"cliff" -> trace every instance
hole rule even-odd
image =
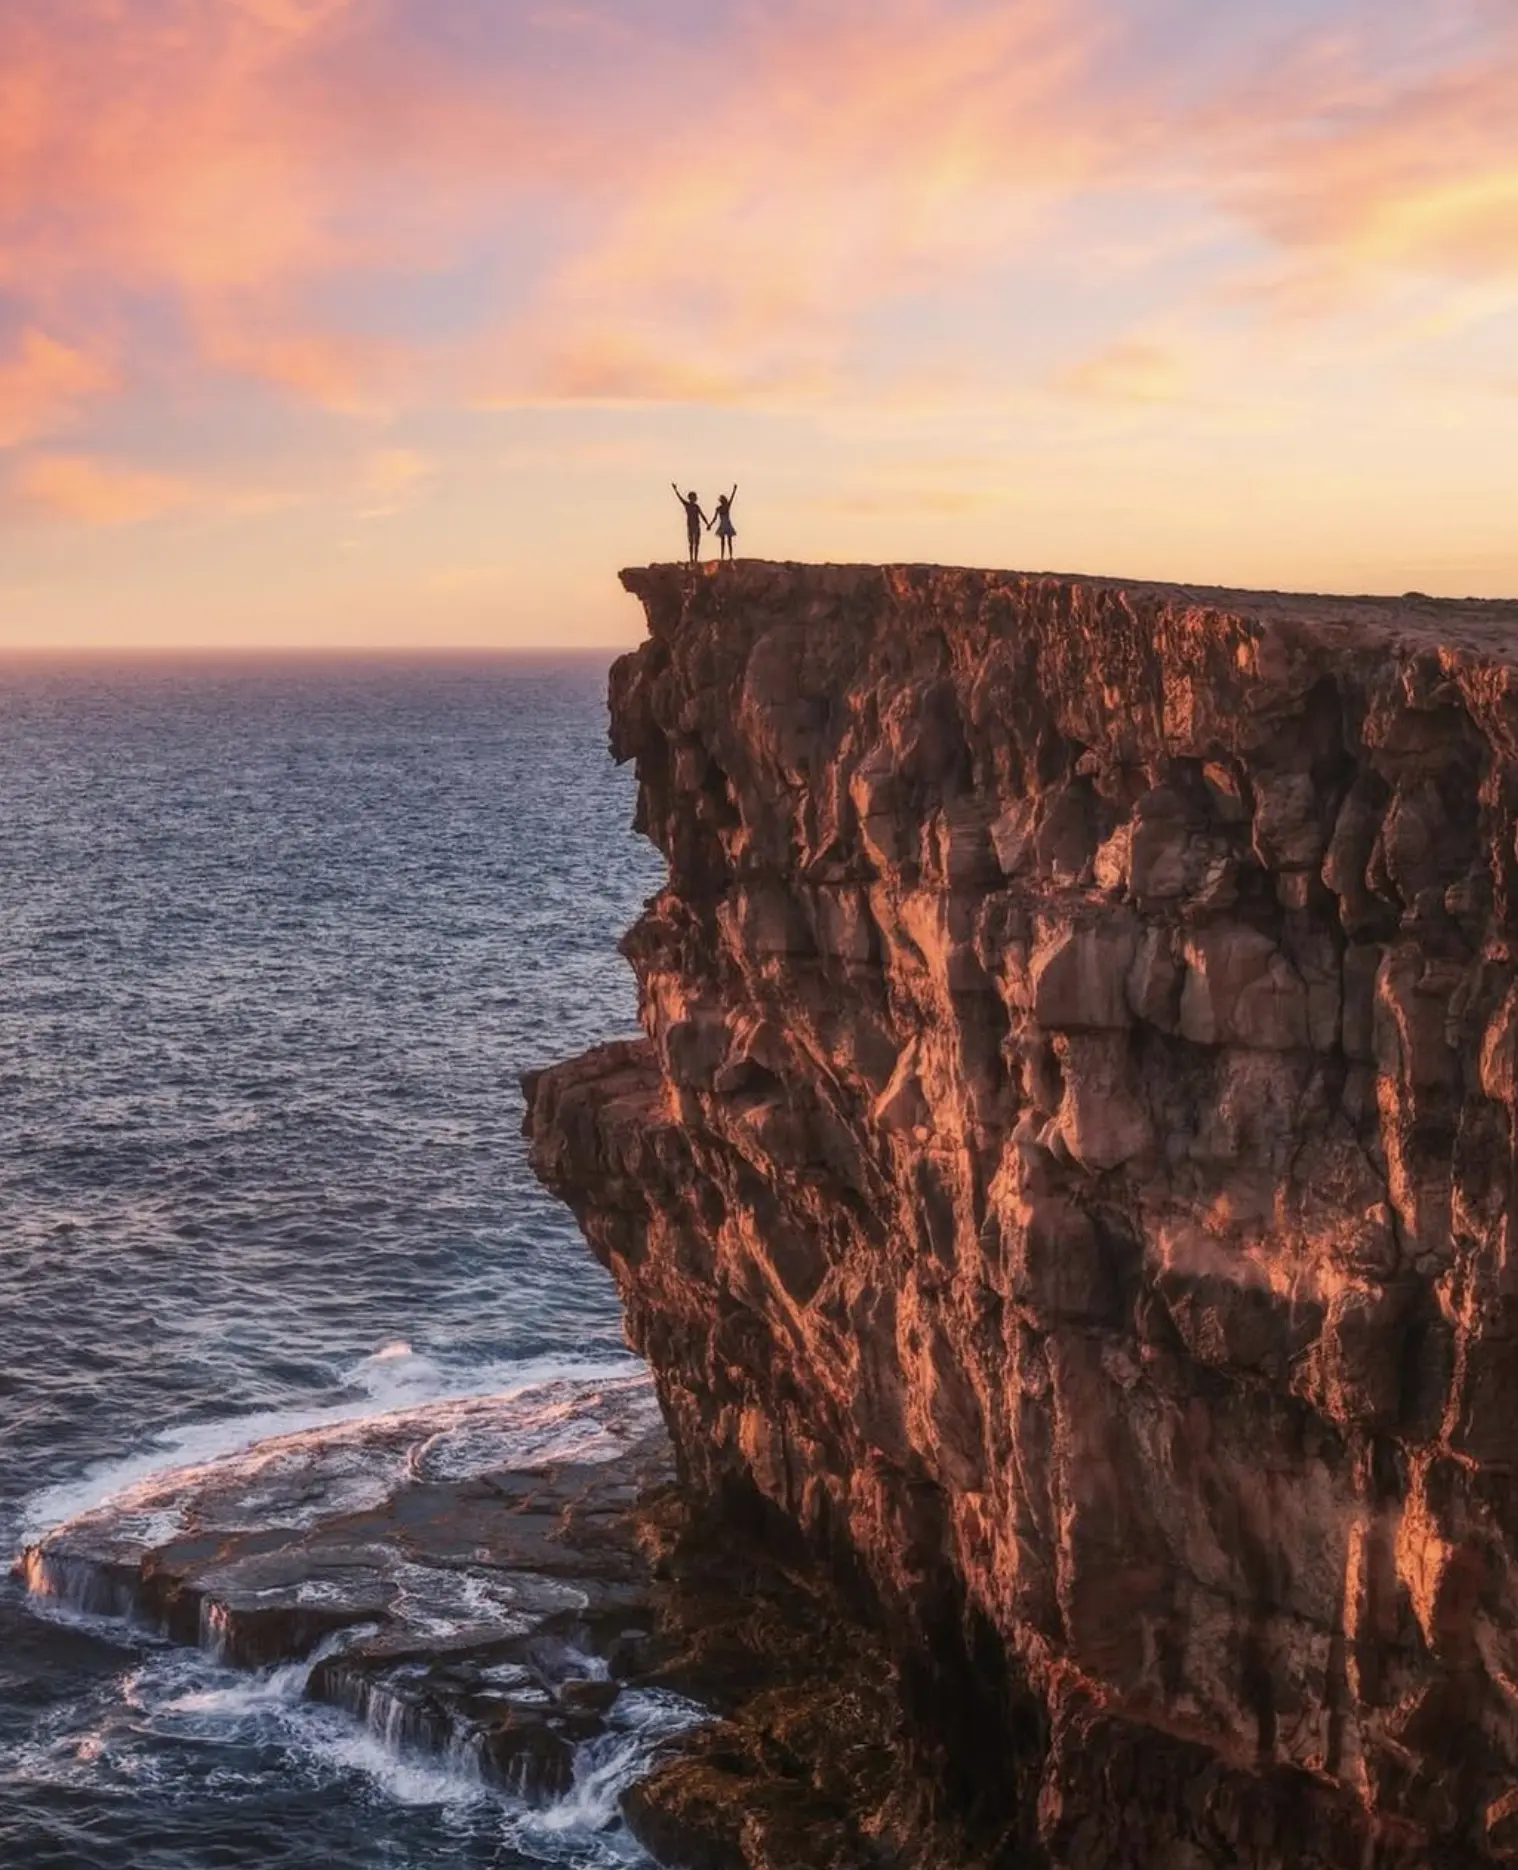
[[[625,573],[652,635],[612,673],[613,749],[639,772],[638,825],[667,855],[670,881],[627,938],[649,1036],[558,1067],[529,1084],[534,1160],[619,1282],[632,1341],[651,1361],[688,1488],[816,1553],[892,1634],[916,1762],[1016,1860],[1072,1866],[1377,1866],[1518,1860],[1518,1252],[1511,1215],[1518,1071],[1518,606],[1306,599],[953,570],[745,565],[692,578],[672,566]]]

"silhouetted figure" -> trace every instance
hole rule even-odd
[[[698,494],[693,490],[687,494],[681,494],[677,484],[672,482],[672,486],[686,513],[689,561],[693,566],[699,559],[701,528],[709,523],[700,505]]]
[[[719,497],[710,526],[716,532],[719,542],[719,558],[731,560],[733,556],[733,543],[735,532],[731,517],[731,506],[738,490],[736,482],[730,493]]]

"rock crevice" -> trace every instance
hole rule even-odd
[[[638,825],[666,854],[669,882],[627,938],[648,1036],[554,1068],[529,1084],[534,1161],[619,1281],[632,1341],[650,1360],[688,1487],[762,1510],[849,1579],[895,1634],[913,1746],[1010,1847],[1061,1866],[1518,1862],[1518,1286],[1511,1220],[1518,1051],[1518,606],[1292,598],[945,569],[742,565],[693,579],[671,566],[623,574],[647,610],[651,639],[612,673],[613,748],[639,772]]]

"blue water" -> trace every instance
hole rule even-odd
[[[615,1296],[566,1214],[538,1188],[526,1166],[518,1072],[635,1027],[633,984],[614,944],[660,876],[652,851],[629,832],[633,784],[605,754],[604,659],[453,664],[0,672],[0,1533],[8,1550],[133,1472],[329,1412],[497,1388],[528,1371],[624,1358]],[[515,1815],[415,1763],[385,1759],[330,1717],[119,1629],[43,1617],[9,1582],[0,1588],[0,1863],[13,1870],[602,1864],[612,1846],[594,1837],[537,1843]]]

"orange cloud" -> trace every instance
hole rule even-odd
[[[116,374],[101,358],[61,342],[36,327],[24,330],[14,356],[0,361],[0,448],[10,448],[53,432],[77,420],[86,402],[115,388]]]
[[[490,10],[411,0],[18,0],[0,16],[0,283],[37,331],[76,330],[80,305],[162,301],[185,342],[161,363],[175,377],[254,379],[336,415],[374,417],[423,402],[493,408],[538,402],[754,404],[891,392],[963,354],[934,313],[998,279],[1007,334],[1052,317],[1047,277],[1081,251],[1071,220],[1084,202],[1120,192],[1129,235],[1159,199],[1220,243],[1240,221],[1329,284],[1401,267],[1510,278],[1518,267],[1518,26],[1494,8],[1486,56],[1377,76],[1376,22],[1364,0],[1326,0],[1334,26],[1272,81],[1213,82],[1204,108],[1171,108],[1172,69],[1145,47],[1158,13],[1114,0],[783,0],[713,9],[708,30],[686,37],[597,3],[501,9],[494,61],[472,58],[454,32]],[[1065,390],[1110,401],[1161,402],[1185,394],[1185,378],[1153,348],[1129,339],[1066,371]],[[25,366],[42,388],[16,388],[0,363],[0,436],[49,433],[106,388],[47,386],[40,356]],[[453,266],[472,273],[457,322],[409,329],[390,299]],[[877,325],[915,304],[919,321],[872,374],[863,363]],[[80,355],[119,354],[128,380],[149,372],[106,313]],[[1019,348],[982,337],[967,375],[1016,377]]]
[[[373,453],[364,464],[363,479],[364,490],[372,496],[393,498],[411,490],[435,473],[434,463],[408,449],[386,449]]]
[[[514,354],[532,356],[534,338],[551,333],[542,372],[549,386],[629,398],[741,401],[745,388],[827,386],[862,314],[888,296],[943,291],[1032,233],[1049,207],[1112,164],[1119,148],[1146,135],[1138,111],[1110,101],[1100,112],[1081,106],[1081,92],[1113,30],[1090,0],[945,8],[914,0],[818,9],[790,3],[747,14],[654,143],[628,151],[617,167],[617,196],[541,288]],[[628,341],[633,330],[659,331],[664,361]]]
[[[13,476],[12,490],[25,502],[61,518],[92,526],[107,527],[138,523],[187,505],[194,497],[194,490],[186,483],[175,478],[122,467],[85,456],[50,455],[29,461]]]
[[[1284,250],[1353,271],[1405,263],[1471,270],[1518,265],[1518,175],[1509,102],[1518,86],[1518,31],[1502,31],[1494,59],[1419,77],[1373,80],[1374,42],[1343,27],[1366,17],[1360,0],[1334,0],[1340,51],[1309,46],[1279,83],[1223,86],[1205,110],[1166,109],[1165,70],[1144,58],[1144,12],[1106,0],[843,0],[715,10],[713,30],[682,43],[598,5],[540,6],[513,16],[512,31],[560,45],[558,58],[523,63],[503,37],[494,66],[449,50],[451,35],[406,0],[23,0],[0,21],[0,286],[27,304],[39,329],[101,290],[168,297],[195,349],[174,368],[260,380],[340,415],[375,415],[409,401],[739,402],[825,394],[852,381],[863,334],[888,303],[945,301],[1009,266],[1030,286],[1072,250],[1064,211],[1099,189],[1221,200]],[[528,212],[495,301],[482,293],[469,330],[387,336],[345,327],[341,295],[384,309],[386,278],[416,278],[494,250]],[[1141,401],[1166,393],[1162,372],[1120,352],[1066,387]]]
[[[1404,271],[1438,276],[1518,281],[1518,18],[1494,8],[1481,16],[1487,26],[1478,52],[1377,75],[1377,22],[1349,41],[1325,47],[1273,81],[1222,100],[1212,115],[1222,197],[1248,216],[1279,247],[1343,282],[1364,274]]]
[[[1185,392],[1189,376],[1179,358],[1170,350],[1147,340],[1128,339],[1116,343],[1061,374],[1058,386],[1073,395],[1098,401],[1137,404],[1157,404],[1178,401]]]
[[[904,488],[898,492],[863,493],[855,495],[822,495],[812,502],[813,510],[852,517],[881,518],[919,517],[924,515],[957,516],[994,510],[1007,504],[1007,496],[988,490],[923,487],[916,490]]]
[[[297,34],[282,10],[243,3],[208,9],[173,0],[154,7],[97,0],[55,0],[46,11],[24,8],[6,23],[0,79],[0,214],[6,231],[0,273],[13,289],[56,286],[103,271],[117,283],[231,286],[261,283],[284,267],[316,257],[321,189],[302,188],[301,148],[290,136],[290,113],[271,82]],[[268,103],[261,136],[254,129],[260,99]]]
[[[360,475],[360,490],[365,502],[357,515],[362,520],[371,521],[390,517],[404,509],[436,473],[436,463],[412,450],[400,448],[373,451],[362,464]]]
[[[661,46],[604,7],[540,7],[517,25],[580,48],[588,61],[476,70],[415,26],[425,15],[373,0],[53,0],[0,25],[0,284],[46,310],[99,287],[169,296],[191,335],[200,369],[266,381],[338,414],[379,414],[408,399],[730,402],[828,391],[861,316],[883,295],[942,291],[1035,230],[1042,212],[1152,134],[1138,99],[1093,101],[1096,62],[1118,35],[1104,0],[972,0],[947,8],[921,0],[735,8],[720,32]],[[513,251],[510,317],[481,306],[478,331],[452,343],[344,331],[341,311],[314,298],[368,280],[373,305],[384,306],[384,276],[417,277],[498,242],[524,203],[552,209],[552,235]]]
[[[516,343],[527,353],[516,374],[521,386],[478,398],[477,406],[486,410],[573,403],[623,408],[664,403],[697,403],[730,407],[768,400],[823,393],[828,386],[825,376],[793,357],[780,366],[769,358],[735,354],[712,344],[701,347],[704,355],[684,356],[679,342],[640,336],[632,332],[593,325],[562,340],[538,339],[535,354],[527,350],[532,340],[519,331]]]
[[[398,347],[362,338],[295,329],[270,328],[267,314],[240,319],[220,309],[203,308],[196,317],[195,329],[204,362],[212,368],[257,379],[288,392],[298,400],[333,413],[354,416],[375,416],[385,414],[391,395],[408,377],[408,363]]]

